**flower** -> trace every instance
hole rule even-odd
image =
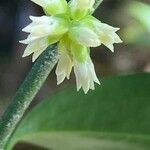
[[[67,4],[67,0],[30,0],[42,7],[46,14],[46,16],[37,17],[33,16],[29,16],[32,21],[33,22],[23,29],[23,31],[29,33],[29,36],[24,40],[19,42],[27,45],[23,57],[30,56],[28,55],[33,54],[32,61],[34,62],[47,47],[52,44],[58,43],[59,59],[56,70],[57,80],[57,85],[63,82],[65,78],[69,79],[73,68],[76,78],[77,90],[81,90],[79,89],[82,88],[86,94],[89,90],[89,89],[94,90],[94,82],[100,84],[100,83],[96,75],[94,66],[92,61],[90,57],[90,47],[96,47],[102,44],[109,48],[114,53],[114,43],[120,43],[122,42],[120,38],[116,33],[119,29],[106,24],[101,22],[91,15],[90,15],[93,10],[93,5],[94,7],[95,0],[71,0]]]

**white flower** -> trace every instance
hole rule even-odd
[[[122,43],[122,41],[118,35],[115,33],[121,28],[116,28],[109,25],[101,22],[95,18],[91,16],[90,16],[86,18],[81,22],[82,25],[86,25],[89,26],[90,29],[97,34],[98,38],[99,38],[99,42],[103,44],[113,52],[114,52],[114,48],[113,44],[116,43]]]
[[[93,90],[95,89],[94,84],[94,82],[98,84],[100,84],[100,83],[96,75],[93,63],[92,62],[91,58],[88,58],[87,61],[86,61],[83,63],[79,63],[79,62],[75,60],[74,63],[74,71],[76,78],[77,89],[79,92],[80,88],[84,88],[83,89],[85,93],[86,94],[89,90],[89,89]]]
[[[27,39],[20,41],[20,43],[27,44],[28,44],[23,55],[23,57],[29,56],[29,55],[33,53],[32,61],[34,62],[38,57],[49,45],[57,42],[58,41],[59,41],[63,34],[67,32],[68,28],[65,21],[63,19],[55,17],[49,17],[45,16],[39,17],[30,16],[30,18],[32,21],[32,23],[28,25],[28,26],[23,29],[24,32],[30,33]]]
[[[35,39],[47,36],[56,36],[64,34],[68,29],[66,23],[63,19],[56,17],[49,17],[45,16],[39,17],[30,16],[30,18],[32,21],[32,23],[28,25],[28,26],[21,30],[28,33],[30,33],[30,35],[27,39],[26,41],[30,40],[30,38],[33,39],[31,38]]]
[[[69,79],[72,69],[74,69],[75,77],[76,75],[77,90],[81,90],[79,89],[82,88],[86,94],[90,89],[95,90],[94,82],[100,84],[100,83],[96,75],[94,66],[90,57],[90,47],[95,47],[99,46],[103,44],[107,47],[113,52],[114,50],[114,43],[120,43],[122,42],[120,38],[116,33],[119,29],[108,25],[101,22],[94,17],[91,16],[91,14],[95,0],[71,0],[68,4],[66,0],[31,0],[36,4],[40,5],[48,16],[37,17],[29,16],[33,22],[23,29],[23,31],[29,33],[27,39],[20,41],[21,43],[28,44],[24,52],[23,57],[30,56],[28,55],[33,54],[32,61],[34,62],[47,47],[52,44],[58,43],[59,58],[56,70],[57,80],[57,84],[62,83],[65,79],[65,78]]]
[[[65,36],[63,40],[60,41],[58,51],[59,49],[60,55],[56,70],[57,80],[57,84],[59,84],[63,82],[65,78],[69,79],[72,68],[74,68],[74,72],[76,77],[77,90],[79,91],[82,87],[86,95],[89,89],[93,90],[95,89],[94,82],[100,84],[95,72],[94,66],[91,59],[89,55],[88,48],[85,46],[83,46],[72,41],[71,40],[70,38]]]
[[[116,43],[122,43],[122,40],[120,38],[116,33],[117,30],[118,32],[119,28],[115,28],[106,24],[102,23],[100,23],[98,27],[97,25],[97,32],[99,35],[101,43],[102,43],[113,52],[114,52],[114,48],[113,44]],[[101,32],[98,32],[99,31]]]

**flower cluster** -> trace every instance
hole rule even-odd
[[[65,78],[69,79],[73,67],[76,78],[77,90],[83,88],[84,92],[87,93],[89,89],[94,90],[94,82],[100,84],[95,72],[94,66],[90,57],[90,47],[95,47],[99,46],[103,44],[107,47],[113,52],[114,48],[113,44],[122,42],[118,35],[116,33],[120,28],[115,28],[106,24],[101,22],[91,15],[95,1],[96,0],[71,0],[67,4],[67,0],[31,0],[42,7],[46,14],[47,15],[39,17],[31,16],[29,17],[33,22],[23,29],[24,32],[30,33],[26,40],[19,41],[24,44],[28,44],[22,57],[28,56],[33,53],[32,61],[34,62],[45,49],[51,44],[58,43],[58,50],[60,55],[56,70],[57,80],[58,85],[63,82]]]

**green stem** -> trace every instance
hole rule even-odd
[[[17,92],[12,102],[2,117],[0,121],[0,150],[4,150],[8,140],[15,129],[15,128],[30,104],[40,89],[46,79],[58,60],[57,46],[55,45],[51,46],[39,57],[39,58],[33,67],[23,83]]]
[[[94,11],[92,13],[97,9],[102,2],[104,0],[95,0],[94,9]]]

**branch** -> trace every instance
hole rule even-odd
[[[102,2],[104,0],[95,0],[94,9],[95,10],[91,13],[95,13],[94,12],[99,6]]]
[[[58,58],[57,47],[56,45],[52,46],[51,46],[42,54],[34,65],[29,74],[21,86],[18,90],[10,105],[2,117],[0,121],[0,150],[3,150],[5,147],[10,137],[18,123],[21,119],[23,115],[34,98],[42,86],[44,82],[53,68],[57,62]]]

